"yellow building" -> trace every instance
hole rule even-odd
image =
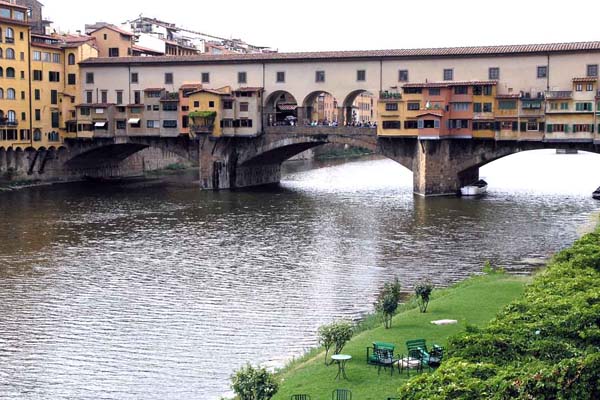
[[[578,78],[573,78],[571,90],[548,91],[545,93],[546,99],[545,120],[546,118],[545,135],[546,139],[550,141],[573,140],[593,140],[597,126],[596,99],[598,91],[598,84],[597,77],[582,77]]]
[[[216,136],[243,136],[250,137],[259,135],[262,131],[261,101],[263,88],[255,87],[243,87],[233,90],[228,86],[214,90],[203,88],[189,94],[189,117],[192,123],[190,131],[192,135],[209,134]]]
[[[476,85],[472,87],[473,98],[472,96],[473,106],[473,138],[478,138],[495,139],[495,128],[497,124],[495,124],[495,98],[497,91],[496,85]]]
[[[62,79],[64,83],[62,93],[59,93],[60,117],[60,131],[62,136],[66,138],[77,138],[77,117],[75,105],[83,103],[84,99],[81,99],[81,83],[78,63],[86,59],[98,57],[98,50],[95,44],[95,40],[87,35],[83,36],[77,35],[64,35],[59,37],[61,41],[64,54],[63,60],[65,75]],[[121,97],[123,97],[123,91],[121,91]]]
[[[59,94],[63,92],[64,86],[64,52],[59,41],[51,36],[31,34],[31,80],[32,136],[34,147],[40,147],[59,146],[63,141],[60,134],[60,117]]]
[[[401,94],[397,89],[392,91],[381,92],[379,98],[377,105],[378,108],[377,113],[379,121],[378,124],[378,136],[401,136],[410,135],[412,134],[402,130],[402,115],[401,110],[403,110],[405,106]]]
[[[5,148],[18,146],[25,147],[31,145],[31,125],[29,95],[29,47],[30,27],[28,23],[27,8],[2,1],[0,1],[0,131],[0,146]]]
[[[189,103],[189,116],[191,123],[190,131],[192,135],[205,134],[211,134],[218,137],[223,135],[223,127],[220,122],[224,116],[223,98],[228,98],[227,102],[232,102],[231,91],[230,86],[215,90],[203,88],[193,92],[188,95]],[[226,105],[229,109],[229,104]]]

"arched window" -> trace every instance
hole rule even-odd
[[[75,55],[72,53],[71,52],[68,56],[68,65],[75,65]]]
[[[11,48],[7,48],[6,51],[6,59],[15,59],[15,51]]]
[[[9,110],[7,114],[7,119],[9,123],[15,123],[16,121],[16,112],[13,110]]]
[[[6,77],[9,78],[15,78],[15,69],[11,67],[8,67],[6,70]]]
[[[4,91],[1,87],[0,89],[0,99],[3,99],[4,97]]]
[[[4,75],[4,71],[2,67],[0,67],[0,77],[3,77]]]
[[[14,31],[11,27],[7,28],[6,29],[5,35],[6,43],[14,43]]]
[[[16,98],[16,93],[14,89],[10,88],[7,91],[7,99],[10,100],[15,100]]]

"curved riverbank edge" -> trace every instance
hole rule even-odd
[[[383,325],[376,315],[369,315],[357,328],[358,333],[344,346],[343,353],[351,355],[352,359],[347,365],[348,381],[335,381],[336,365],[324,366],[324,349],[315,348],[302,357],[292,361],[284,368],[277,373],[281,383],[280,389],[273,400],[288,400],[292,394],[306,393],[313,398],[330,398],[332,390],[339,388],[351,389],[354,397],[362,399],[385,399],[396,395],[398,388],[410,378],[406,373],[399,375],[396,370],[392,376],[388,370],[378,373],[377,368],[366,364],[366,348],[374,341],[382,341],[396,344],[396,353],[406,353],[405,342],[410,339],[423,338],[430,344],[435,343],[446,347],[448,343],[448,338],[474,326],[483,326],[507,304],[521,295],[532,278],[492,272],[486,274],[471,277],[448,288],[438,289],[434,291],[427,313],[420,313],[414,298],[410,298],[401,308],[393,320],[391,329],[384,329]],[[440,319],[457,319],[459,324],[440,326],[432,325],[431,321]]]

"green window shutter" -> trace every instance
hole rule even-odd
[[[569,126],[568,124],[564,124],[564,131],[565,133],[569,133]]]
[[[527,123],[525,122],[521,122],[520,125],[520,131],[522,132],[526,132],[527,128]]]
[[[593,133],[594,133],[594,125],[592,124],[590,124],[590,132]]]
[[[512,125],[512,131],[516,132],[517,130],[518,132],[518,124],[517,122],[513,122]]]
[[[553,130],[553,125],[551,124],[547,124],[546,127],[547,133],[551,133],[553,132],[552,128]]]

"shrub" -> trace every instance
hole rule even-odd
[[[428,282],[422,282],[417,284],[415,288],[415,292],[420,311],[421,313],[425,313],[427,309],[430,298],[431,293],[433,289],[433,285]]]
[[[325,356],[325,364],[328,365],[329,350],[333,347],[333,354],[340,354],[343,348],[353,335],[353,327],[351,323],[347,321],[338,321],[320,327],[318,331],[319,343],[324,346],[326,351]]]
[[[600,325],[600,228],[593,233],[584,236],[571,247],[557,254],[548,265],[546,270],[538,276],[521,297],[505,307],[487,327],[480,329],[470,329],[450,339],[448,357],[435,374],[423,375],[411,381],[399,390],[403,399],[487,398],[495,399],[600,399]],[[488,262],[484,270],[495,271]]]
[[[401,286],[397,277],[393,282],[389,282],[384,284],[380,291],[374,304],[376,311],[382,315],[385,328],[387,329],[391,327],[392,319],[397,309],[401,294],[400,292]]]
[[[231,387],[236,394],[239,400],[269,400],[275,395],[278,389],[278,384],[273,375],[264,368],[259,367],[255,368],[248,364],[234,373],[231,378],[232,382]]]

